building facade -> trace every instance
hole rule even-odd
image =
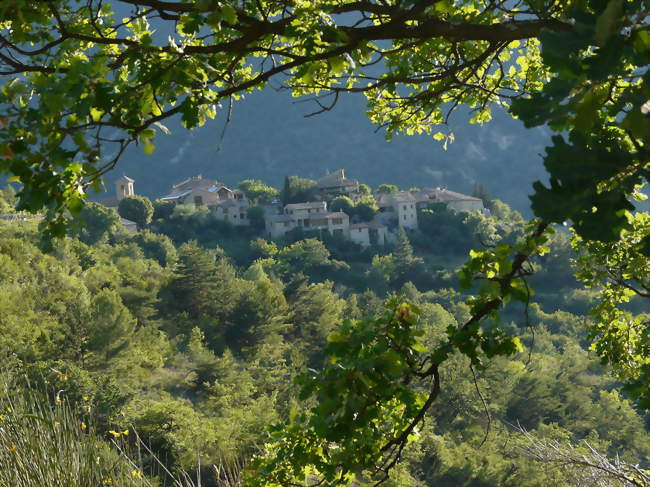
[[[378,219],[380,223],[390,226],[395,226],[411,230],[418,230],[417,209],[417,202],[415,197],[409,192],[399,192],[388,194],[377,194],[375,197],[379,210]]]
[[[134,180],[130,178],[125,175],[123,175],[115,181],[116,198],[118,202],[123,198],[135,195],[134,190]]]
[[[269,237],[274,239],[282,237],[292,230],[299,228],[305,231],[327,232],[334,236],[339,236],[346,238],[350,238],[350,229],[349,216],[343,212],[328,212],[326,202],[308,202],[306,203],[289,204],[284,207],[283,214],[277,215],[267,215],[265,218],[265,227],[266,233]]]
[[[416,199],[418,207],[425,207],[431,203],[444,203],[448,208],[458,212],[463,211],[473,212],[474,211],[485,211],[483,201],[479,198],[463,194],[438,187],[439,188],[426,188],[413,194]]]
[[[345,174],[344,169],[338,169],[338,170],[328,174],[316,182],[316,186],[319,191],[327,195],[349,195],[358,192],[359,188],[359,184],[358,180],[345,178]]]
[[[247,213],[250,206],[249,201],[245,198],[230,198],[218,202],[211,206],[214,215],[216,219],[229,222],[236,226],[249,225]]]
[[[385,245],[387,238],[387,227],[382,224],[374,222],[368,223],[350,224],[350,240],[364,247],[367,247],[371,245]]]

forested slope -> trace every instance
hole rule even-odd
[[[92,226],[57,243],[52,254],[39,250],[37,229],[33,222],[0,222],[0,348],[5,365],[3,375],[27,374],[34,389],[48,389],[53,408],[67,404],[83,426],[90,424],[105,441],[119,437],[133,444],[136,431],[171,471],[200,469],[204,485],[231,486],[211,466],[227,467],[230,476],[266,447],[268,426],[310,405],[300,402],[293,377],[309,368],[319,369],[324,361],[323,348],[344,320],[381,315],[385,299],[395,294],[419,307],[422,344],[430,347],[442,338],[447,328],[466,321],[469,312],[463,296],[452,290],[456,286],[455,265],[478,240],[498,241],[516,239],[524,224],[520,216],[501,205],[496,217],[464,214],[440,215],[447,223],[436,239],[401,239],[394,248],[365,250],[338,240],[297,239],[271,243],[248,231],[207,219],[203,213],[186,208],[154,221],[150,230],[128,235],[116,225]],[[560,231],[552,238],[551,251],[536,277],[537,295],[528,310],[512,307],[505,319],[519,335],[525,348],[512,359],[496,359],[473,380],[466,357],[454,356],[442,370],[442,395],[387,484],[394,486],[510,486],[573,485],[563,468],[536,463],[521,452],[526,440],[516,430],[517,424],[543,438],[578,444],[582,439],[606,454],[645,466],[650,453],[648,419],[617,391],[617,383],[588,350],[584,326],[591,295],[578,289],[570,274],[568,236]],[[137,472],[156,470],[147,453]]]

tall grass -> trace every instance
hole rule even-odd
[[[61,393],[52,395],[44,391],[37,391],[18,386],[4,376],[0,381],[0,487],[97,487],[108,486],[131,487],[155,487],[161,485],[172,485],[176,487],[184,487],[192,485],[188,477],[177,478],[162,469],[162,476],[154,480],[143,475],[140,462],[137,455],[129,456],[127,442],[117,443],[103,439],[76,415]]]

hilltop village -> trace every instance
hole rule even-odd
[[[325,175],[316,181],[295,177],[288,177],[282,192],[266,186],[262,182],[250,180],[242,182],[235,190],[214,179],[194,176],[172,186],[168,193],[159,197],[157,201],[208,208],[215,219],[237,226],[263,225],[265,237],[278,240],[291,232],[301,232],[322,236],[326,232],[332,236],[347,239],[364,247],[394,242],[399,228],[411,233],[418,230],[417,211],[434,204],[441,204],[454,211],[487,212],[481,199],[439,187],[400,191],[396,186],[383,184],[373,192],[367,185],[347,177],[343,168]],[[123,198],[135,195],[134,180],[123,175],[115,183],[116,199],[110,203],[117,204]],[[123,225],[130,230],[135,230],[135,223],[122,219]]]

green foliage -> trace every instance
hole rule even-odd
[[[17,202],[16,193],[15,189],[12,186],[8,185],[0,190],[0,214],[5,214],[12,213],[14,210]]]
[[[337,262],[328,251],[329,242],[309,240],[283,245],[259,239],[246,243],[252,257],[239,266],[225,250],[201,247],[195,241],[178,246],[176,262],[162,266],[154,256],[170,242],[152,231],[116,238],[89,246],[72,237],[58,243],[51,255],[38,248],[36,226],[0,221],[0,353],[7,364],[21,359],[33,389],[54,391],[38,406],[56,408],[56,391],[75,417],[96,430],[100,443],[128,429],[127,442],[137,445],[136,430],[172,473],[184,468],[194,471],[198,460],[202,485],[219,485],[213,465],[243,485],[273,485],[274,477],[310,475],[307,486],[332,473],[330,484],[382,479],[382,461],[391,462],[400,447],[400,462],[389,470],[387,485],[485,485],[491,487],[534,487],[551,482],[569,485],[563,470],[538,465],[520,455],[518,439],[504,424],[524,423],[538,436],[577,442],[586,439],[600,450],[640,465],[650,452],[643,417],[628,398],[615,392],[617,383],[585,348],[585,317],[555,310],[560,304],[557,292],[528,307],[529,324],[535,328],[534,340],[517,308],[502,312],[500,329],[485,318],[476,326],[475,318],[487,304],[497,309],[499,299],[517,298],[525,274],[509,273],[505,261],[515,262],[544,239],[531,228],[522,230],[519,216],[503,206],[499,211],[513,220],[493,219],[494,228],[511,229],[510,241],[471,256],[473,299],[441,286],[452,286],[452,276],[443,281],[421,279],[430,262],[443,263],[449,277],[460,261],[423,252],[411,233],[388,256],[369,251],[367,260]],[[529,260],[526,265],[563,267],[571,255],[565,233],[546,235],[549,254]],[[155,459],[147,452],[142,455],[143,482],[156,483]],[[440,371],[441,391],[428,410],[422,400],[432,393],[433,366]],[[576,302],[583,292],[567,280],[561,293]],[[427,261],[398,276],[396,262],[405,267],[421,258]],[[543,271],[537,284],[543,290],[556,285]],[[404,294],[383,307],[384,298],[393,290]],[[644,312],[643,304],[632,300],[625,311]],[[488,438],[483,446],[487,410],[492,418]],[[244,483],[241,466],[249,464],[250,483]],[[351,469],[346,473],[329,460],[335,457]],[[529,235],[519,241],[512,235],[519,230]],[[412,420],[418,422],[405,437]],[[278,424],[269,435],[267,425]]]
[[[362,195],[367,196],[371,195],[373,193],[369,185],[361,183],[363,184],[359,184],[358,192]]]
[[[84,242],[92,245],[106,239],[116,232],[116,228],[120,224],[119,217],[115,210],[96,203],[87,203],[84,207],[80,215],[80,220],[82,225],[74,229],[72,233],[80,238]]]
[[[121,198],[118,208],[118,212],[121,217],[135,222],[140,230],[147,228],[151,222],[154,212],[153,206],[150,200],[144,196],[136,195]]]
[[[378,211],[378,208],[373,198],[368,198],[357,201],[354,207],[354,214],[360,221],[364,222],[368,222],[372,220]]]
[[[388,194],[395,193],[399,192],[399,188],[395,185],[389,184],[381,184],[377,189],[377,193],[382,194]]]
[[[103,174],[115,164],[128,145],[137,143],[147,155],[154,153],[156,135],[170,133],[164,122],[176,114],[186,128],[194,128],[217,116],[226,99],[237,100],[252,90],[263,89],[272,78],[286,81],[295,96],[325,92],[361,91],[367,95],[369,119],[393,133],[426,133],[449,142],[452,136],[434,132],[434,126],[445,122],[448,109],[464,103],[473,109],[471,121],[479,124],[490,120],[490,105],[539,89],[546,80],[546,67],[539,57],[537,36],[545,29],[564,33],[572,25],[564,19],[566,7],[550,2],[526,2],[534,14],[507,12],[488,4],[463,1],[457,4],[447,0],[434,6],[396,3],[367,8],[354,2],[263,3],[191,3],[160,16],[143,1],[135,0],[134,10],[126,17],[113,6],[94,0],[80,8],[70,0],[63,0],[51,9],[39,4],[19,3],[2,8],[3,72],[7,78],[0,93],[0,102],[7,107],[0,121],[2,141],[2,171],[13,174],[22,185],[19,208],[36,212],[45,207],[53,209],[49,232],[59,235],[65,228],[64,208],[78,214],[89,190],[99,190]],[[385,59],[369,84],[365,67]],[[359,25],[349,26],[340,13],[363,18]],[[384,25],[385,18],[414,20],[415,24],[397,21],[389,28]],[[52,19],[56,20],[59,38],[52,31]],[[429,30],[433,22],[441,26],[440,32]],[[155,35],[163,30],[172,36]],[[251,22],[260,27],[251,32]],[[267,59],[258,65],[251,61]]]
[[[152,218],[154,222],[167,219],[171,217],[174,211],[176,204],[175,202],[157,200],[152,203],[154,208],[154,212]]]
[[[258,180],[245,180],[238,183],[238,188],[243,191],[246,197],[253,202],[258,204],[267,203],[279,197],[280,193],[278,190],[267,185],[263,182]]]
[[[263,207],[256,205],[257,206],[252,206],[247,209],[247,217],[250,223],[251,227],[260,230],[264,229],[265,225],[265,212]]]
[[[151,486],[150,482],[143,476],[142,467],[137,465],[121,451],[101,439],[86,415],[77,415],[69,405],[64,391],[47,393],[42,390],[31,389],[29,384],[22,383],[4,371],[0,393],[0,406],[2,410],[0,417],[0,484],[19,486],[36,485],[47,487],[64,485],[74,487],[94,485]]]
[[[349,267],[346,263],[334,260],[330,258],[330,253],[326,246],[321,241],[314,238],[307,238],[309,239],[300,240],[277,251],[271,260],[263,261],[265,266],[273,273],[284,278],[301,273],[314,276],[327,277],[340,270],[347,270]]]
[[[351,216],[352,211],[355,206],[354,202],[347,196],[342,195],[336,197],[329,203],[329,207],[330,211],[336,212],[341,211]]]
[[[646,385],[650,376],[650,336],[648,329],[646,313],[635,313],[628,304],[636,297],[647,297],[650,277],[648,273],[648,256],[646,250],[646,240],[650,230],[650,215],[644,213],[633,216],[630,230],[624,230],[620,239],[612,243],[583,240],[579,235],[575,234],[572,244],[578,252],[578,257],[575,261],[577,278],[584,283],[587,288],[601,288],[598,301],[590,312],[596,321],[590,325],[590,337],[593,341],[593,347],[604,362],[612,365],[622,379],[628,382],[628,391],[646,408],[650,407],[650,392]]]
[[[282,204],[285,205],[292,203],[298,203],[312,200],[315,194],[316,186],[315,181],[297,176],[286,176],[284,186],[281,195]]]
[[[603,10],[601,2],[588,2],[588,8],[569,12],[576,28],[561,32],[548,32],[542,35],[542,58],[553,74],[552,80],[529,100],[517,100],[511,110],[529,126],[548,124],[555,131],[568,132],[568,136],[556,135],[545,156],[545,165],[551,177],[548,187],[538,181],[532,198],[533,208],[537,215],[551,221],[561,223],[571,219],[578,234],[585,238],[607,241],[616,240],[622,228],[630,227],[626,214],[634,208],[629,200],[637,185],[642,184],[648,177],[643,161],[647,160],[648,111],[643,108],[648,98],[648,77],[640,68],[648,63],[650,48],[645,29],[635,22],[636,18],[645,15],[642,2],[611,2]]]
[[[415,326],[417,310],[393,300],[383,316],[376,320],[365,320],[354,323],[347,319],[335,334],[330,335],[325,352],[327,361],[322,370],[305,373],[299,379],[303,399],[311,396],[324,398],[308,412],[293,416],[285,428],[276,430],[271,448],[273,454],[270,458],[259,457],[253,467],[251,485],[283,485],[289,482],[303,482],[312,477],[321,478],[324,485],[346,485],[364,470],[372,471],[382,458],[392,461],[391,456],[397,453],[390,448],[402,438],[413,433],[412,421],[416,421],[422,406],[429,400],[426,393],[415,390],[409,383],[417,378],[421,350],[418,345],[418,333]],[[439,385],[436,378],[430,395],[437,395]]]
[[[145,257],[151,259],[155,260],[163,267],[169,266],[175,263],[177,255],[176,249],[171,240],[167,236],[155,233],[145,230],[138,233],[131,238],[131,241],[135,242],[142,250]]]

